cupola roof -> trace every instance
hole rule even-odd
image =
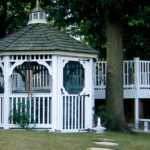
[[[44,12],[46,11],[39,6],[39,1],[37,0],[36,3],[36,7],[31,10],[30,13],[39,12]]]

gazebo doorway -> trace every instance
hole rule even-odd
[[[87,109],[86,106],[90,93],[87,92],[89,88],[89,86],[87,83],[88,79],[88,75],[87,73],[88,71],[89,61],[84,59],[74,58],[62,58],[61,61],[61,67],[62,75],[60,83],[61,83],[61,93],[63,106],[62,108],[63,112],[63,116],[62,120],[63,124],[63,130],[81,130],[85,129],[86,123],[86,113]]]

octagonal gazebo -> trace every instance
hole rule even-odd
[[[30,13],[28,25],[24,28],[1,39],[0,40],[0,126],[5,129],[12,128],[16,128],[20,127],[8,118],[13,113],[11,110],[19,110],[19,104],[24,103],[26,106],[26,111],[28,111],[30,115],[30,120],[31,126],[36,122],[35,128],[48,128],[54,131],[70,132],[79,131],[89,128],[92,128],[92,111],[94,100],[94,95],[93,78],[92,73],[94,68],[93,63],[94,59],[97,58],[97,51],[85,45],[63,33],[56,28],[50,26],[47,21],[45,11],[39,7],[38,2],[36,6]]]

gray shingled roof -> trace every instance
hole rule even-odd
[[[0,51],[31,51],[35,50],[39,51],[43,50],[56,51],[67,51],[84,53],[88,53],[97,54],[98,52],[90,47],[87,46],[76,40],[72,38],[67,34],[62,32],[56,28],[51,26],[47,24],[32,24],[23,28],[16,32],[8,35],[0,40]]]

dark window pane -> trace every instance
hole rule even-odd
[[[84,86],[85,79],[84,74],[84,69],[82,65],[78,62],[73,61],[69,61],[65,66],[63,70],[63,77],[64,77],[63,81],[63,85],[66,91],[70,94],[78,94],[83,90]]]
[[[4,93],[4,81],[3,72],[1,68],[0,69],[0,93]]]

